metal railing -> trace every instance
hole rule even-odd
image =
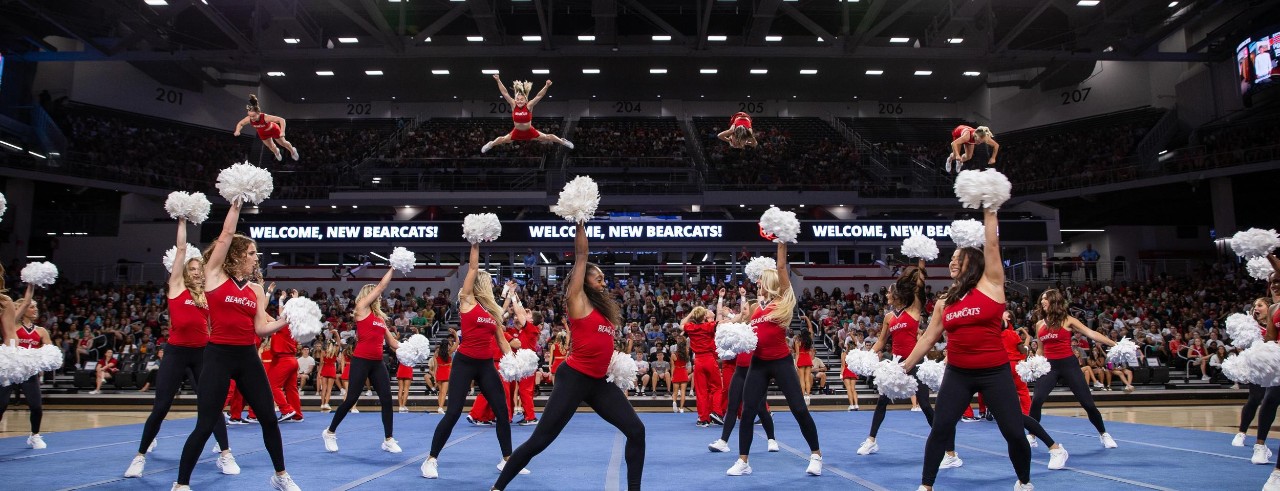
[[[1149,281],[1161,275],[1188,276],[1193,274],[1204,266],[1205,261],[1197,259],[1147,259],[1086,262],[1073,258],[1063,260],[1029,261],[1014,264],[1006,268],[1006,280],[1027,287],[1037,284],[1064,282],[1071,283],[1089,281]]]
[[[577,168],[609,168],[619,172],[624,172],[628,170],[637,170],[653,169],[663,171],[694,171],[693,160],[686,156],[674,157],[613,157],[609,156],[583,157],[566,157],[566,167],[570,169]]]

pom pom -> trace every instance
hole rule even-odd
[[[34,358],[25,354],[26,349],[5,344],[0,346],[0,386],[7,386],[22,382],[39,372],[34,364]]]
[[[742,323],[722,323],[717,328],[715,336],[715,342],[720,359],[728,359],[744,353],[753,352],[757,346],[758,338],[753,327]]]
[[[1257,228],[1252,228],[1236,233],[1230,240],[1231,247],[1236,254],[1243,258],[1264,257],[1280,246],[1280,237],[1274,229],[1265,230]]]
[[[177,245],[169,249],[165,254],[162,260],[164,266],[168,272],[172,272],[177,252]],[[198,259],[203,260],[202,252],[195,246],[187,242],[185,252],[185,261],[188,261],[192,259]]]
[[[1243,313],[1235,313],[1226,318],[1226,330],[1227,336],[1231,339],[1233,346],[1243,349],[1249,348],[1255,343],[1262,342],[1262,328],[1258,322],[1251,316]]]
[[[1138,355],[1139,351],[1137,345],[1126,337],[1119,341],[1107,351],[1107,358],[1108,362],[1119,365],[1138,366]]]
[[[427,361],[431,354],[429,339],[420,334],[414,334],[407,339],[399,343],[399,347],[396,351],[396,356],[401,365],[413,366],[418,365]]]
[[[972,219],[965,220],[956,220],[952,222],[949,230],[949,234],[954,243],[961,248],[968,247],[981,249],[985,243],[985,227],[983,223]]]
[[[251,203],[257,205],[269,197],[274,188],[272,177],[268,171],[245,162],[235,164],[221,171],[218,176],[216,186],[222,196],[230,202]]]
[[[794,212],[785,212],[776,207],[771,207],[762,214],[759,223],[760,228],[763,233],[774,236],[773,242],[784,243],[795,243],[798,236],[801,230],[800,224]]]
[[[578,176],[566,183],[560,194],[558,204],[551,206],[551,211],[569,221],[577,223],[584,223],[593,217],[599,205],[600,197],[598,186],[594,180],[587,176]]]
[[[938,258],[939,250],[935,240],[926,236],[919,234],[914,234],[904,240],[901,248],[901,252],[908,257],[923,259],[927,261],[932,261]]]
[[[179,191],[173,191],[168,197],[165,203],[166,212],[174,219],[184,219],[195,225],[203,223],[209,216],[211,204],[204,194],[200,192],[190,193]]]
[[[1221,362],[1221,366],[1222,374],[1230,380],[1237,383],[1250,384],[1249,375],[1249,367],[1245,366],[1245,358],[1239,354],[1229,356],[1229,357]]]
[[[1252,257],[1247,262],[1246,269],[1251,277],[1257,280],[1264,281],[1268,281],[1274,269],[1267,257]]]
[[[298,297],[290,300],[285,304],[282,310],[282,315],[288,320],[292,337],[300,343],[309,343],[319,334],[323,325],[320,308],[313,300],[303,297]]]
[[[1247,383],[1267,387],[1280,386],[1280,347],[1274,342],[1255,343],[1255,344],[1238,355],[1229,358],[1223,362],[1222,368],[1225,376],[1238,383]]]
[[[897,399],[908,398],[916,393],[918,386],[917,380],[905,372],[900,365],[900,357],[896,356],[891,360],[881,360],[872,374],[875,379],[877,390],[880,394],[891,399]]]
[[[0,192],[0,219],[7,209],[7,198]]]
[[[918,380],[935,392],[939,390],[945,371],[945,364],[932,360],[926,359],[917,366],[915,375]]]
[[[389,264],[393,269],[402,273],[407,274],[413,270],[416,259],[415,254],[403,247],[395,247],[388,258]]]
[[[470,243],[475,244],[482,242],[490,242],[495,240],[501,236],[502,227],[497,215],[491,213],[483,213],[479,214],[469,214],[464,219],[462,237]]]
[[[503,380],[510,382],[517,382],[533,375],[537,370],[539,362],[537,354],[533,350],[527,349],[520,349],[504,355],[500,360],[499,372]]]
[[[63,352],[57,346],[51,345],[45,345],[40,348],[34,349],[21,349],[22,353],[33,358],[31,362],[38,372],[51,371],[62,368],[64,360]]]
[[[867,350],[853,350],[848,353],[845,359],[846,367],[852,372],[860,376],[872,376],[880,361],[878,354]]]
[[[975,209],[985,208],[996,210],[1011,197],[1011,183],[1007,177],[994,169],[980,170],[968,170],[962,171],[957,175],[954,186],[955,193],[964,207]]]
[[[749,280],[754,283],[759,281],[764,270],[777,268],[776,259],[769,257],[758,256],[752,258],[746,265],[744,269],[744,273]]]
[[[35,262],[29,264],[22,269],[20,277],[22,281],[39,287],[46,287],[55,283],[58,276],[58,271],[56,266],[49,262]]]
[[[1049,362],[1044,356],[1036,355],[1032,355],[1025,360],[1021,361],[1016,364],[1016,371],[1020,378],[1025,382],[1031,382],[1036,380],[1048,373],[1051,369]]]
[[[606,381],[611,382],[615,384],[624,391],[635,389],[635,384],[638,367],[634,359],[624,353],[614,351],[608,367]]]

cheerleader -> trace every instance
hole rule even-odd
[[[841,366],[842,382],[846,391],[849,404],[848,411],[858,411],[860,409],[856,387],[857,379],[857,375],[850,371],[845,360],[849,353],[858,349],[856,341],[850,340],[846,345],[844,350],[841,354]]]
[[[908,357],[916,349],[918,342],[921,312],[926,302],[924,284],[924,261],[920,260],[917,266],[909,268],[898,277],[888,295],[889,305],[894,311],[886,314],[875,343],[870,350],[874,353],[880,353],[886,342],[890,342],[892,356]],[[861,444],[857,452],[860,455],[869,455],[878,452],[877,434],[891,400],[886,395],[880,395],[877,400],[868,438]],[[915,397],[928,424],[933,426],[934,412],[929,402],[930,392],[928,386],[918,380]],[[945,456],[943,467],[958,467],[959,459],[953,452]],[[910,375],[915,376],[914,370]]]
[[[516,326],[522,326],[518,331],[514,333],[515,337],[510,342],[513,351],[520,348],[535,350],[540,331],[538,327],[543,321],[542,312],[531,312],[524,308],[515,290],[515,284],[512,280],[511,308],[515,314]],[[522,419],[515,424],[524,426],[537,424],[536,410],[533,400],[533,396],[536,380],[533,374],[518,381],[509,383],[510,387],[507,399],[508,414],[514,419],[515,400],[520,399]]]
[[[1082,334],[1097,343],[1114,346],[1115,342],[1103,335],[1090,329],[1074,317],[1068,314],[1066,298],[1056,289],[1049,289],[1040,295],[1036,313],[1040,320],[1037,324],[1037,336],[1040,342],[1039,354],[1047,358],[1051,367],[1050,371],[1037,380],[1029,415],[1037,421],[1041,420],[1041,410],[1050,393],[1060,380],[1065,382],[1099,434],[1100,441],[1104,448],[1116,448],[1117,444],[1106,430],[1104,420],[1095,405],[1090,391],[1082,375],[1081,368],[1074,354],[1071,341],[1073,332]]]
[[[953,129],[950,147],[951,151],[946,160],[945,168],[947,172],[951,172],[952,163],[955,162],[955,169],[958,174],[962,165],[973,157],[976,144],[983,143],[993,148],[987,165],[995,165],[1000,146],[994,139],[993,134],[989,128],[985,126],[972,127],[964,125],[960,125]]]
[[[1252,423],[1267,389],[1257,384],[1249,384],[1247,400],[1241,411],[1239,430],[1232,440],[1232,446],[1243,447],[1248,429]],[[1251,314],[1261,327],[1269,324],[1269,313],[1272,303],[1270,297],[1258,297],[1253,303]],[[1266,335],[1266,328],[1262,327],[1262,336]]]
[[[810,396],[812,389],[813,378],[812,374],[814,357],[812,339],[813,325],[807,316],[801,314],[801,318],[806,324],[806,330],[799,332],[792,340],[792,353],[795,358],[797,376],[800,382],[806,406],[810,403]]]
[[[356,321],[357,348],[353,352],[348,367],[344,369],[344,376],[348,375],[348,368],[356,383],[348,388],[344,401],[333,415],[330,425],[322,434],[325,449],[330,452],[338,452],[336,430],[348,413],[356,404],[367,380],[377,394],[381,408],[381,417],[384,433],[381,450],[391,453],[400,453],[401,449],[393,436],[393,416],[389,383],[389,375],[383,360],[384,341],[394,350],[399,349],[399,343],[387,326],[387,317],[381,309],[382,294],[386,289],[394,272],[393,268],[388,268],[379,283],[362,286],[354,301],[354,317]]]
[[[438,407],[437,412],[440,414],[445,414],[445,404],[449,389],[450,375],[452,363],[452,353],[457,348],[451,337],[438,345],[436,351],[435,356],[430,360],[428,370],[433,373],[437,386],[437,399]]]
[[[328,412],[331,408],[329,402],[333,388],[337,381],[338,372],[336,367],[339,354],[336,344],[330,341],[325,341],[322,349],[319,354],[321,367],[318,377],[317,384],[321,405],[319,410]]]
[[[748,352],[726,360],[724,369],[731,374],[731,378],[725,385],[727,389],[727,409],[722,424],[721,437],[707,446],[711,452],[729,452],[727,441],[731,435],[735,425],[739,420],[746,421],[743,431],[750,431],[750,420],[742,419],[742,399],[743,389],[750,371],[753,353]],[[775,436],[773,419],[766,402],[762,400],[757,412],[759,421],[766,434],[767,440],[767,451],[778,452],[779,448]],[[735,317],[723,316],[731,322],[742,322],[750,318],[752,310],[755,306],[755,300],[748,301],[745,295],[740,296],[743,303],[740,314]],[[751,469],[747,468],[742,474],[749,474]]]
[[[242,126],[251,125],[256,131],[260,140],[273,154],[278,161],[282,161],[281,147],[289,151],[293,160],[297,161],[299,158],[298,149],[285,139],[286,120],[278,116],[273,116],[262,112],[256,95],[250,94],[248,106],[246,106],[247,116],[237,123],[233,135],[239,137]]]
[[[606,286],[604,273],[595,265],[588,262],[589,254],[587,234],[582,223],[577,223],[574,238],[574,263],[566,284],[566,300],[572,335],[569,355],[558,371],[558,379],[547,401],[541,421],[527,441],[517,449],[491,489],[502,490],[531,459],[549,446],[569,422],[580,404],[585,403],[604,419],[622,432],[626,439],[624,454],[627,468],[627,486],[632,491],[641,489],[645,447],[645,427],[622,390],[615,384],[606,380],[613,355],[614,337],[621,322],[619,305]]]
[[[671,381],[672,387],[673,412],[682,413],[686,412],[686,395],[689,378],[688,366],[689,358],[689,347],[687,342],[682,336],[678,336],[676,344],[672,353],[672,364],[673,364]]]
[[[170,322],[169,336],[164,347],[165,355],[161,360],[155,383],[156,391],[152,410],[144,426],[138,451],[123,476],[129,478],[141,477],[145,467],[145,454],[155,449],[155,438],[176,397],[183,382],[190,372],[192,387],[198,387],[204,359],[204,349],[208,342],[208,316],[206,296],[203,289],[203,260],[197,257],[187,258],[187,225],[185,219],[179,218],[175,254],[166,296]],[[239,474],[239,468],[230,451],[225,419],[218,418],[212,431],[221,454],[218,461],[219,468],[226,474]]]
[[[688,339],[688,350],[693,352],[694,372],[694,388],[698,414],[697,427],[707,427],[714,421],[722,425],[725,402],[720,369],[714,341],[717,324],[717,314],[701,306],[693,308],[681,322],[683,334]],[[723,287],[719,291],[719,304],[723,304],[725,291]]]
[[[411,365],[400,363],[396,372],[396,377],[398,385],[397,389],[398,413],[408,413],[407,402],[415,368]],[[428,380],[428,387],[430,383]]]
[[[575,147],[569,140],[548,133],[541,133],[532,126],[532,110],[543,98],[552,84],[552,80],[547,80],[544,86],[534,98],[528,100],[528,94],[532,87],[532,83],[528,81],[514,81],[513,86],[516,96],[512,98],[497,73],[493,75],[501,94],[510,107],[514,128],[510,133],[498,137],[482,146],[481,153],[486,153],[495,146],[507,144],[513,141],[535,141],[557,143],[571,149]]]
[[[548,371],[543,378],[553,385],[554,385],[557,370],[567,356],[568,338],[569,331],[565,330],[554,333],[551,340],[550,346],[546,351],[548,358],[549,356]]]
[[[746,112],[737,112],[731,119],[729,128],[719,133],[717,138],[730,144],[731,147],[741,149],[748,146],[753,147],[758,146],[752,127],[752,119]]]
[[[260,415],[274,414],[270,384],[255,348],[260,336],[270,336],[287,324],[284,319],[273,320],[265,313],[269,298],[261,285],[250,280],[259,274],[256,242],[235,232],[241,206],[238,200],[232,203],[217,240],[205,254],[204,279],[211,329],[197,392],[197,422],[183,449],[177,480],[173,487],[174,491],[189,491],[190,478],[205,443],[222,417],[220,408],[231,381],[235,380],[250,406]],[[286,472],[279,424],[275,418],[265,417],[261,421],[262,438],[276,472],[270,479],[271,488],[284,491],[298,491],[299,487]]]
[[[4,319],[3,324],[4,336],[1,340],[6,344],[16,342],[17,347],[23,349],[37,349],[45,345],[53,345],[46,328],[34,324],[39,314],[37,303],[33,300],[34,285],[28,284],[23,298],[15,305],[7,295],[0,294],[0,300],[4,304],[0,314]],[[13,389],[21,390],[26,399],[30,415],[30,424],[31,432],[26,441],[27,446],[36,450],[48,448],[40,433],[43,411],[40,383],[42,373],[38,373],[24,381],[6,386],[0,388],[0,419],[2,419],[8,405]],[[4,270],[0,267],[0,291],[4,290]]]
[[[294,339],[288,324],[268,338],[267,349],[270,354],[271,362],[268,367],[268,375],[272,385],[273,400],[281,413],[277,421],[299,423],[304,421],[298,387],[298,341]],[[286,292],[282,289],[277,303],[278,309],[282,309],[285,302]],[[291,298],[298,298],[298,291],[294,289],[290,291]]]
[[[429,454],[420,467],[422,477],[430,479],[438,478],[438,458],[461,414],[470,386],[474,380],[487,400],[502,401],[503,384],[491,358],[495,341],[503,354],[511,351],[499,321],[502,317],[502,309],[494,299],[492,277],[488,272],[479,270],[479,244],[471,244],[467,273],[458,294],[460,321],[460,346],[453,358],[459,372],[450,389],[445,413],[435,429]],[[503,459],[496,465],[501,471],[511,456],[510,420],[504,404],[494,404],[492,408],[496,418],[497,437]],[[512,472],[526,472],[522,463],[512,468]]]
[[[755,329],[758,340],[757,347],[750,361],[750,367],[744,384],[742,422],[752,422],[765,401],[770,378],[774,379],[786,399],[788,407],[796,420],[811,452],[806,470],[807,475],[818,476],[822,474],[822,456],[819,446],[818,432],[804,400],[786,339],[786,327],[791,321],[796,302],[796,298],[789,279],[786,242],[778,242],[776,269],[765,269],[760,276],[757,289],[761,299],[759,307],[751,314],[750,323]],[[748,459],[754,432],[739,430],[739,459],[725,472],[729,475],[747,475],[752,472]]]
[[[1277,413],[1277,409],[1280,405],[1280,387],[1266,387],[1259,408],[1256,440],[1251,459],[1252,464],[1263,465],[1268,463],[1272,453],[1266,445],[1266,441]],[[1271,296],[1272,304],[1260,323],[1265,326],[1264,341],[1270,342],[1277,340],[1277,328],[1280,328],[1280,302],[1280,279],[1280,275],[1273,273],[1268,285]],[[1271,479],[1276,480],[1274,487],[1272,481],[1268,481],[1264,491],[1280,490],[1280,477],[1273,473]],[[1276,261],[1276,256],[1269,255],[1273,267],[1280,266],[1280,261]],[[1280,459],[1276,466],[1280,470]]]
[[[353,349],[352,344],[345,344],[342,348],[338,359],[338,363],[340,367],[340,375],[337,381],[339,388],[338,397],[344,397],[349,390],[350,369],[351,367],[350,361]],[[360,411],[356,410],[354,412],[358,413]]]

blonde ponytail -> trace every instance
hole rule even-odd
[[[532,82],[528,81],[523,81],[517,80],[513,82],[513,87],[514,91],[517,96],[521,95],[528,96],[532,88]]]

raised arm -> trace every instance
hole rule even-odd
[[[368,312],[372,304],[379,299],[388,286],[395,270],[389,267],[375,287],[368,295],[357,301],[355,307],[356,315],[359,316],[364,312]]]
[[[578,222],[574,242],[574,264],[570,273],[566,288],[566,294],[568,305],[568,313],[571,318],[582,318],[590,313],[591,307],[584,293],[584,285],[589,254],[589,247],[584,225]]]
[[[787,243],[778,241],[777,246],[776,268],[779,280],[779,286],[780,290],[786,290],[791,288],[789,276],[789,269],[787,251]]]
[[[223,266],[236,229],[241,208],[239,200],[232,202],[224,221],[222,229],[210,253],[210,257],[206,258],[205,269],[206,286],[219,284],[226,279],[226,275],[223,271]]]
[[[474,296],[474,282],[478,273],[479,263],[479,243],[471,244],[467,269],[467,273],[459,290],[459,306],[461,310],[469,311],[476,303]]]
[[[992,152],[988,164],[993,166],[996,162],[1000,146],[998,142],[989,136],[986,139],[987,144],[992,148]]]
[[[12,318],[16,325],[19,324],[26,311],[27,307],[33,299],[35,286],[31,284],[27,284],[25,291],[24,296],[16,303]]]
[[[1083,323],[1073,316],[1068,316],[1066,323],[1071,328],[1096,342],[1110,346],[1114,346],[1117,342],[1087,327]]]
[[[553,84],[551,80],[547,80],[542,89],[537,93],[535,97],[531,99],[527,102],[527,106],[531,109],[539,102],[541,101],[548,91],[549,87]]]
[[[933,315],[931,315],[929,324],[925,331],[920,335],[916,346],[908,357],[904,360],[902,365],[905,371],[909,371],[929,352],[942,336],[943,332],[942,321],[945,309],[943,301],[938,301],[935,306]]]
[[[499,90],[502,96],[505,100],[510,106],[514,106],[515,102],[509,94],[505,85],[501,80],[499,74],[493,74],[493,78],[496,82]]]
[[[1004,267],[1001,256],[998,234],[999,221],[995,210],[983,208],[985,241],[983,253],[985,261],[985,269],[983,278],[987,283],[987,288],[983,288],[983,292],[995,301],[1001,303],[1005,303],[1004,286],[1005,278]]]
[[[173,267],[168,282],[169,289],[172,294],[180,289],[185,287],[183,276],[186,266],[186,247],[187,237],[186,222],[185,218],[179,218],[178,222],[176,238],[176,252],[174,258]]]

